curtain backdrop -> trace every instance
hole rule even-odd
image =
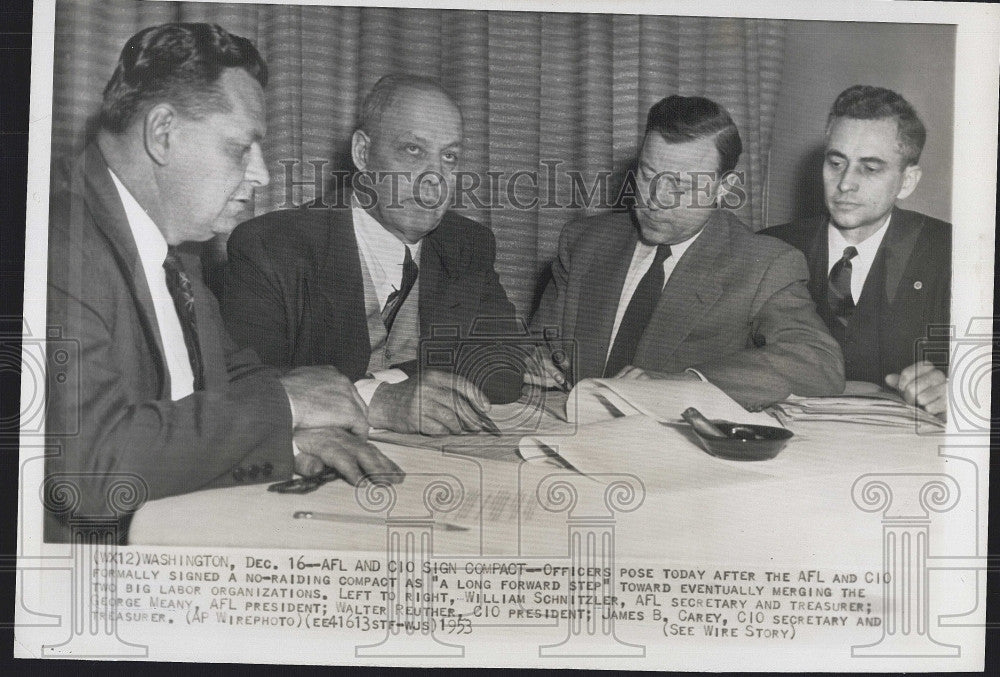
[[[140,28],[168,21],[209,21],[253,40],[269,64],[270,80],[266,93],[268,133],[264,149],[273,180],[256,198],[257,214],[288,203],[286,168],[296,162],[290,178],[312,182],[315,163],[328,162],[324,170],[349,168],[348,144],[361,98],[377,79],[390,72],[405,71],[440,79],[456,98],[464,113],[466,144],[461,169],[476,172],[541,172],[537,187],[528,176],[518,180],[515,201],[530,208],[515,208],[505,191],[490,191],[487,184],[474,193],[491,208],[468,208],[463,213],[491,227],[498,241],[497,270],[519,312],[530,312],[540,277],[553,257],[560,229],[569,219],[601,208],[553,207],[570,203],[573,171],[589,189],[602,171],[621,176],[634,158],[648,107],[667,94],[708,96],[726,107],[741,131],[745,149],[737,169],[744,173],[747,199],[737,214],[756,228],[762,227],[767,156],[781,73],[784,35],[783,21],[630,15],[183,3],[127,0],[60,1],[56,22],[52,149],[54,157],[80,148],[124,41]],[[311,185],[294,188],[292,203],[299,204],[322,196]],[[553,167],[554,184],[546,179],[545,166]]]

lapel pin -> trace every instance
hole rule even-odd
[[[923,284],[921,283],[923,282],[918,280],[913,283],[913,289],[918,290],[922,289]]]

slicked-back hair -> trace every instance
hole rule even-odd
[[[904,97],[889,89],[867,85],[855,85],[840,93],[834,103],[828,117],[826,130],[827,136],[837,118],[846,118],[870,120],[894,119],[897,126],[897,139],[898,147],[904,161],[904,166],[917,165],[926,140],[926,129],[915,110]]]
[[[395,73],[384,76],[377,81],[362,102],[358,128],[373,139],[379,126],[383,115],[393,104],[401,92],[407,89],[415,89],[421,91],[431,91],[440,93],[453,103],[461,116],[461,111],[457,103],[451,95],[438,81],[431,78],[405,73]]]
[[[227,68],[242,68],[264,88],[267,81],[266,64],[256,48],[248,39],[228,33],[218,25],[203,23],[169,23],[147,28],[133,35],[125,44],[114,72],[104,91],[101,112],[101,127],[113,133],[123,133],[152,103],[169,102],[187,115],[197,118],[209,113],[228,110],[229,103],[218,85],[218,80]]]
[[[734,169],[742,152],[742,142],[738,129],[729,114],[723,107],[711,100],[703,97],[687,97],[672,95],[657,102],[648,112],[645,134],[658,133],[667,143],[682,143],[702,138],[714,137],[715,145],[720,157],[720,165],[718,170],[722,176]]]

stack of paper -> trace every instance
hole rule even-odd
[[[647,492],[669,489],[674,492],[712,488],[765,480],[769,476],[763,464],[752,465],[715,458],[704,451],[696,441],[693,431],[667,426],[643,414],[620,417],[609,421],[581,425],[574,435],[562,436],[540,434],[526,436],[521,442],[518,453],[526,461],[571,469],[592,478],[628,473],[638,478]]]
[[[920,424],[943,428],[944,422],[923,410],[906,403],[898,394],[879,389],[874,385],[849,382],[844,395],[825,397],[792,397],[771,407],[772,412],[784,423],[791,421],[831,421],[897,427],[912,427],[916,424]]]
[[[779,425],[778,421],[764,413],[750,413],[711,383],[692,380],[658,380],[595,379],[580,381],[567,398],[567,418],[580,426],[571,434],[557,435],[543,431],[525,437],[520,443],[519,453],[525,460],[570,467],[586,475],[597,475],[617,471],[634,472],[655,485],[692,486],[713,482],[745,481],[748,476],[746,469],[728,471],[731,462],[713,458],[703,451],[694,434],[687,426],[663,426],[682,422],[680,413],[689,407],[695,407],[710,419],[719,419],[748,424]],[[688,482],[689,475],[699,479]],[[706,479],[705,473],[715,479]]]
[[[589,379],[580,382],[567,399],[566,419],[583,424],[605,420],[622,415],[643,414],[660,422],[681,422],[681,412],[690,407],[695,407],[709,419],[720,419],[740,423],[776,426],[778,422],[771,416],[763,412],[750,413],[713,384],[696,380],[673,380]]]

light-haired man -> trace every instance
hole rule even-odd
[[[392,74],[379,79],[363,102],[359,127],[352,134],[352,159],[359,172],[349,208],[314,205],[268,213],[239,226],[229,241],[222,308],[228,327],[237,341],[255,348],[265,362],[281,367],[330,364],[351,378],[368,404],[370,425],[399,432],[441,434],[483,430],[490,403],[514,401],[520,394],[521,371],[508,369],[499,352],[496,369],[478,369],[476,383],[466,381],[461,344],[480,328],[501,325],[514,318],[514,310],[494,268],[496,241],[488,228],[450,211],[463,144],[463,122],[459,106],[437,81],[408,74]],[[421,355],[421,341],[443,333],[455,340],[452,346],[436,353],[452,355],[449,363],[431,363]]]

